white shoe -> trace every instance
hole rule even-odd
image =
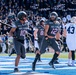
[[[75,66],[75,60],[72,60],[72,66]]]
[[[68,66],[72,66],[72,65],[68,63]]]
[[[75,64],[72,64],[72,67],[75,67]]]

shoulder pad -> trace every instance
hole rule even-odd
[[[49,20],[45,22],[45,25],[49,24],[53,24],[53,22],[52,22]]]

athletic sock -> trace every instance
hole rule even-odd
[[[71,65],[71,59],[68,59],[68,65]]]
[[[56,60],[59,55],[60,54],[55,53],[53,56],[52,61],[51,59],[51,63],[52,63]]]
[[[71,51],[72,53],[72,60],[75,60],[75,51]]]
[[[71,51],[72,53],[72,66],[74,66],[75,62],[75,51]]]
[[[41,56],[39,56],[39,61],[41,61]]]
[[[33,63],[36,63],[39,58],[40,58],[40,54],[36,54],[36,56]]]

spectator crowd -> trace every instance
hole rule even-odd
[[[70,13],[76,13],[76,12],[74,12],[75,7],[76,9],[76,5],[75,5],[71,2],[74,0],[1,0],[0,3],[0,16],[1,14],[3,19],[7,17],[6,16],[11,12],[14,12],[16,14],[21,10],[26,11],[24,10],[33,11],[34,14],[39,14],[37,15],[43,16],[47,18],[48,18],[48,15],[47,14],[51,11],[55,11],[53,10],[57,11],[60,16],[64,16],[64,12],[67,11],[68,13],[72,12]]]

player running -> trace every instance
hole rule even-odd
[[[50,66],[53,66],[51,67],[55,69],[54,62],[56,60],[60,53],[60,50],[56,42],[55,36],[57,35],[55,34],[60,34],[60,27],[58,22],[57,24],[57,20],[58,14],[55,12],[54,12],[50,13],[49,17],[50,16],[48,21],[46,21],[45,25],[46,23],[45,28],[45,37],[42,41],[42,46],[41,44],[40,52],[41,54],[45,53],[47,47],[50,46],[55,50],[55,52],[52,59],[49,63]],[[35,70],[35,63],[33,66],[33,70]]]
[[[57,58],[58,57],[60,53],[60,49],[58,45],[59,44],[57,44],[55,39],[57,39],[55,37],[57,34],[60,35],[60,26],[58,22],[57,21],[58,14],[56,12],[52,12],[50,15],[50,17],[48,21],[46,22],[45,29],[45,41],[43,41],[43,46],[41,48],[41,52],[42,54],[44,49],[45,51],[45,49],[48,45],[52,47],[55,51],[55,52],[52,59],[49,63],[50,66],[53,66],[51,67],[55,69],[54,63]]]
[[[20,57],[24,59],[25,57],[25,52],[24,41],[26,37],[25,35],[27,35],[27,29],[29,29],[29,24],[27,19],[27,15],[26,12],[22,11],[20,11],[17,16],[19,20],[16,21],[13,26],[10,32],[10,35],[12,35],[14,39],[14,47],[16,51],[17,56],[15,60],[15,65],[14,72],[18,72],[19,70],[18,71],[18,66],[20,59]]]

